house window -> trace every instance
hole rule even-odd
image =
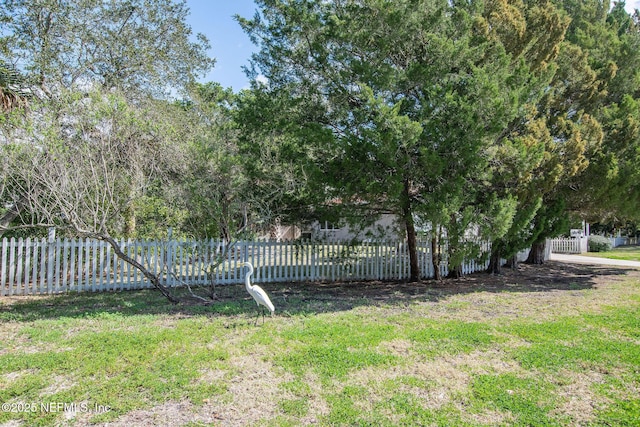
[[[339,227],[335,224],[329,221],[321,221],[320,223],[320,227],[321,231],[334,231],[339,229],[341,227]]]

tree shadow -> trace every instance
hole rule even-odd
[[[530,292],[571,291],[590,289],[607,282],[627,280],[632,277],[640,279],[640,270],[622,267],[584,265],[550,262],[543,265],[535,266],[522,264],[516,269],[504,269],[503,274],[497,275],[482,273],[475,273],[458,279],[426,280],[415,283],[399,282],[358,282],[290,285],[286,287],[268,289],[274,298],[280,302],[281,311],[287,311],[293,314],[306,311],[316,312],[348,310],[363,305],[405,306],[414,302],[438,302],[454,295],[488,292],[492,293],[513,292],[525,293]]]
[[[535,266],[521,264],[518,269],[505,269],[502,275],[476,273],[459,279],[427,280],[414,283],[399,281],[371,281],[291,284],[260,284],[269,295],[276,308],[276,315],[292,316],[345,311],[361,306],[405,306],[418,302],[437,302],[454,295],[477,293],[575,291],[591,289],[598,285],[640,277],[640,270],[622,267],[598,266],[550,262],[543,265]],[[112,314],[127,316],[146,315],[163,315],[225,317],[241,316],[251,318],[260,310],[241,284],[216,287],[218,299],[205,306],[200,303],[173,305],[155,290],[67,294],[37,297],[0,297],[0,323],[21,322],[61,318],[88,318]]]

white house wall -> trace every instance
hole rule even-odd
[[[312,239],[319,240],[327,239],[332,240],[349,240],[356,239],[363,240],[369,238],[373,239],[377,238],[388,239],[403,239],[405,234],[399,234],[395,215],[391,214],[383,214],[380,218],[371,225],[360,231],[351,229],[349,226],[345,226],[333,229],[327,229],[324,225],[317,221],[311,224],[310,229]]]

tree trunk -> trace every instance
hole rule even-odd
[[[544,259],[546,246],[546,240],[539,242],[534,242],[531,247],[526,263],[529,264],[539,265],[544,263]]]
[[[416,282],[420,280],[420,270],[418,261],[417,246],[417,242],[415,228],[412,220],[410,223],[407,223],[407,239],[410,261],[410,282]]]
[[[498,248],[494,246],[491,252],[489,265],[487,269],[487,273],[492,274],[501,274],[502,272],[501,252]]]
[[[457,279],[462,277],[462,260],[458,257],[460,250],[460,240],[458,230],[458,226],[455,214],[451,214],[450,219],[449,226],[447,229],[448,244],[447,249],[448,273],[447,278]]]
[[[440,254],[439,247],[438,238],[436,234],[434,234],[431,240],[432,264],[433,264],[434,278],[436,280],[441,280],[442,278],[440,271],[441,256]],[[435,230],[432,232],[435,233]]]
[[[458,279],[462,277],[462,265],[453,266],[449,265],[449,271],[447,277],[450,278],[454,279]]]
[[[517,254],[515,254],[507,260],[506,265],[506,267],[513,269],[517,269],[519,263]]]
[[[410,282],[416,282],[420,280],[420,271],[417,252],[417,242],[415,226],[412,211],[409,191],[410,187],[409,180],[405,179],[404,184],[402,205],[402,213],[407,235],[407,240],[410,262]]]

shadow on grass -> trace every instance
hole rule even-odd
[[[478,273],[458,279],[445,279],[441,281],[427,280],[416,283],[386,281],[290,284],[260,284],[270,296],[275,306],[277,315],[307,315],[319,313],[345,311],[360,306],[398,305],[405,306],[415,302],[435,302],[453,295],[480,292],[539,292],[581,290],[593,288],[597,284],[622,280],[632,277],[640,278],[640,272],[636,270],[603,266],[580,265],[551,262],[541,266],[522,265],[516,270],[506,268],[501,276]],[[71,293],[38,297],[0,297],[0,323],[32,321],[41,319],[91,317],[106,313],[117,313],[130,316],[139,315],[223,316],[254,315],[257,311],[256,304],[246,292],[243,285],[218,286],[218,300],[208,305],[172,305],[158,292],[154,290],[107,292],[103,293]]]

